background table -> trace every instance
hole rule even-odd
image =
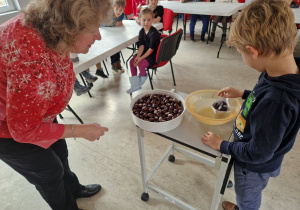
[[[131,45],[137,42],[139,33],[141,26],[137,24],[135,20],[123,20],[123,26],[117,27],[103,27],[99,28],[102,39],[100,41],[96,40],[89,50],[88,54],[79,54],[79,62],[74,63],[73,67],[75,74],[77,74],[85,70],[99,62],[109,57]],[[159,30],[163,27],[162,23],[157,23],[152,25]]]
[[[236,13],[240,10],[247,6],[243,3],[229,3],[209,2],[192,2],[182,3],[179,1],[162,1],[158,3],[161,5],[165,8],[171,9],[174,13],[178,13],[197,14],[207,15],[220,16],[230,16]]]
[[[163,1],[159,3],[159,4],[166,8],[171,9],[174,13],[193,14],[203,15],[220,16],[224,16],[228,17],[233,15],[237,13],[237,12],[242,9],[247,5],[244,3],[231,3],[209,2],[190,2],[182,3],[179,1]],[[221,39],[221,43],[217,54],[217,58],[219,58],[220,51],[222,47],[224,41],[225,40]],[[184,22],[183,23],[184,35],[184,39],[185,41],[186,29],[186,17]],[[210,22],[209,27],[207,43],[208,45],[208,41],[210,34],[210,27],[212,20],[210,17]],[[226,37],[226,32],[224,36]]]
[[[300,22],[300,8],[292,8],[293,14],[294,12],[295,19],[295,23],[299,24]]]
[[[144,192],[143,193],[141,199],[145,201],[149,200],[148,190],[150,189],[174,204],[184,209],[197,209],[153,185],[149,183],[151,178],[157,170],[166,157],[170,154],[169,161],[174,162],[175,159],[174,154],[174,150],[175,150],[187,156],[212,167],[219,169],[219,173],[210,209],[213,210],[217,210],[222,196],[224,193],[226,188],[233,162],[231,156],[223,154],[209,147],[203,143],[201,139],[202,135],[208,131],[212,131],[221,136],[231,138],[233,126],[232,123],[228,123],[216,126],[212,126],[203,124],[197,121],[186,109],[182,123],[176,128],[170,131],[161,133],[154,133],[165,138],[171,140],[171,144],[147,176],[146,169],[144,146],[144,130],[138,127],[137,128],[137,132],[139,148],[139,152],[141,167],[143,187]],[[174,142],[178,143],[206,155],[210,156],[211,158],[195,153],[181,147],[175,146]],[[183,93],[179,93],[185,100],[187,94]]]

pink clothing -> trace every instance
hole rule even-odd
[[[149,65],[148,61],[145,59],[143,59],[138,65],[141,77],[142,76],[146,76],[147,72],[146,74],[146,69]],[[132,76],[137,76],[137,69],[138,68],[134,67],[133,62],[134,64],[134,59],[137,57],[135,56],[130,60],[130,64],[131,72]]]
[[[34,144],[44,148],[48,148],[60,138],[64,132],[64,125],[51,123],[54,118],[65,109],[72,95],[74,85],[75,77],[73,66],[68,54],[64,58],[60,56],[54,51],[46,46],[44,41],[40,35],[36,33],[34,27],[24,27],[24,15],[22,14],[4,23],[0,27],[0,124],[0,138],[12,138],[17,142]]]
[[[138,8],[137,8],[140,3],[142,4],[140,5],[146,5],[146,0],[132,0],[132,4],[134,17],[135,15],[136,17],[139,12]]]

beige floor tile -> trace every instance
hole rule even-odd
[[[180,209],[150,190],[150,198],[148,202],[141,201],[140,197],[143,190],[142,185],[139,155],[136,128],[132,120],[129,105],[132,98],[125,92],[129,87],[130,70],[126,69],[125,73],[120,75],[113,75],[110,68],[110,57],[106,62],[110,74],[108,79],[99,78],[95,83],[91,91],[92,99],[86,94],[79,97],[74,94],[71,100],[70,105],[80,116],[85,123],[95,122],[108,127],[109,131],[99,141],[89,142],[83,139],[67,139],[69,150],[69,159],[72,170],[76,173],[83,184],[100,183],[103,188],[99,194],[91,198],[78,200],[78,205],[85,210],[116,209],[152,209]],[[221,51],[219,60],[216,58],[221,36],[220,31],[216,34],[215,42],[208,44],[199,41],[201,27],[197,23],[196,30],[196,42],[190,42],[188,36],[186,41],[182,39],[178,52],[172,60],[175,73],[177,91],[189,93],[201,89],[220,89],[226,86],[232,86],[242,89],[252,89],[256,83],[259,73],[244,64],[241,57],[235,50],[224,45]],[[211,202],[218,171],[175,152],[176,161],[172,163],[165,160],[152,179],[151,183],[172,194],[199,209],[208,210]],[[263,193],[263,197],[261,209],[265,210],[278,209],[285,209],[298,210],[300,205],[300,184],[299,180],[300,168],[297,163],[297,159],[300,155],[299,134],[295,146],[286,156],[282,166],[282,172],[278,178],[271,179],[267,188]],[[1,210],[45,210],[50,209],[32,185],[2,162],[0,162],[0,198]],[[145,132],[145,151],[146,165],[148,173],[168,146],[170,141],[151,133]],[[157,73],[154,77],[153,82],[155,88],[170,90],[173,86],[169,63],[165,67],[159,68]],[[64,110],[63,115],[64,119],[59,119],[59,123],[79,123],[70,112]],[[235,202],[234,188],[226,190],[222,200],[227,200]],[[133,93],[133,97],[142,91],[151,89],[147,80],[142,90]],[[122,50],[125,59],[129,56],[130,50]],[[95,74],[95,67],[91,67],[91,72]]]

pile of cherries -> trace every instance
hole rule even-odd
[[[183,111],[184,109],[182,104],[180,100],[173,98],[168,95],[156,94],[149,95],[147,94],[136,102],[133,107],[132,110],[134,115],[143,120],[153,122],[163,122],[168,121],[174,119],[180,115]]]

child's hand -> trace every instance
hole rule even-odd
[[[134,20],[136,20],[136,23],[140,25],[140,21],[138,17]]]
[[[141,3],[139,3],[139,6],[138,4],[137,8],[140,12],[141,8]]]
[[[227,87],[222,89],[218,92],[218,96],[225,98],[235,98],[242,97],[243,93],[244,92],[237,89],[231,87]]]
[[[116,24],[117,28],[119,26],[121,26],[123,25],[122,21],[117,21]]]
[[[202,136],[202,139],[203,143],[216,150],[220,150],[221,141],[222,143],[223,139],[219,136],[217,135],[212,132],[208,131],[207,133]]]
[[[142,60],[144,60],[140,57],[136,57],[133,64],[134,64],[134,68],[135,66],[136,68],[141,61]]]

